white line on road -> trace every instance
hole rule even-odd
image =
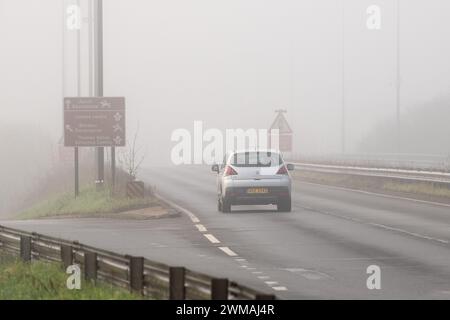
[[[357,218],[337,214],[327,211],[305,206],[300,206],[301,208],[312,211],[319,212],[323,214],[342,219],[371,226],[373,227],[382,228],[382,229],[392,231],[409,235],[418,238],[438,242],[444,244],[449,244],[450,241],[443,239],[433,237],[417,233],[408,231],[403,229],[392,227],[385,225],[372,222],[368,222]],[[357,190],[334,187],[329,188],[334,188],[352,191],[361,192]],[[306,183],[309,184],[323,186],[323,185],[311,183]],[[372,194],[369,192],[360,191],[363,193],[367,193]],[[409,199],[413,201],[415,199]],[[404,198],[398,198],[401,199],[406,199]],[[435,204],[434,202],[430,204]]]
[[[423,200],[416,199],[412,198],[396,196],[379,193],[348,188],[343,187],[331,186],[317,183],[307,182],[302,181],[302,184],[306,184],[324,187],[331,189],[341,190],[354,192],[369,195],[373,195],[381,197],[389,198],[394,199],[411,201],[415,202],[420,203],[438,206],[449,207],[450,207],[450,205],[442,203]]]
[[[204,235],[211,243],[216,244],[220,243],[220,241],[215,237],[211,234],[204,234]]]
[[[233,257],[236,256],[237,256],[237,254],[229,248],[227,247],[219,247],[219,249],[223,251],[223,252],[229,256]]]
[[[276,287],[272,287],[273,290],[278,291],[285,291],[289,290],[285,287],[283,286],[280,286]]]
[[[435,241],[446,244],[449,244],[449,241],[442,239],[432,237],[408,231],[403,229],[391,227],[381,224],[373,223],[369,223],[369,225],[370,225],[388,230],[406,234],[412,236],[428,240]]]
[[[210,234],[204,234],[207,232],[207,228],[202,224],[200,224],[200,219],[194,214],[190,211],[165,198],[158,194],[154,195],[161,200],[174,208],[179,211],[187,215],[195,225],[199,232],[203,233],[204,236],[213,244],[219,244],[220,242],[214,235]],[[238,257],[236,253],[228,247],[219,247],[220,250],[226,254],[231,257],[235,257],[235,261],[245,263],[248,261],[243,258]],[[287,288],[282,286],[272,287],[274,285],[278,285],[278,282],[272,281],[266,281],[266,285],[267,284],[273,288],[272,289],[276,291],[287,291]],[[270,278],[269,276],[263,275],[265,273],[258,271],[252,271],[253,274],[258,275],[258,279],[263,280],[269,280]],[[251,268],[246,265],[241,265],[241,267],[250,270],[256,270],[256,268]]]
[[[191,219],[193,223],[199,223],[200,221],[193,213],[186,209],[169,200],[158,194],[155,194],[155,196],[164,202],[165,202],[176,209],[186,214]]]
[[[197,224],[194,226],[196,226],[199,232],[207,232],[207,230],[205,226],[201,224]]]

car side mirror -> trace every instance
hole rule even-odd
[[[292,164],[287,164],[287,170],[290,171],[294,171],[295,170],[295,166]]]
[[[212,164],[211,170],[214,172],[219,173],[220,169],[218,164],[214,164],[213,166]]]

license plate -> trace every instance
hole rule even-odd
[[[248,190],[247,188],[247,193],[250,194],[267,194],[269,192],[268,188],[249,188]]]

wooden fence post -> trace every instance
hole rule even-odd
[[[228,300],[228,291],[229,283],[228,279],[212,279],[211,282],[211,299],[214,300]]]
[[[170,278],[170,282],[169,299],[172,300],[185,300],[185,268],[183,267],[170,267],[169,270]]]
[[[130,285],[131,291],[138,294],[143,295],[144,281],[144,258],[142,257],[130,257]]]
[[[72,265],[73,265],[73,250],[72,246],[65,245],[61,245],[60,247],[61,253],[61,259],[64,270],[67,270],[68,267]]]
[[[25,262],[30,262],[32,257],[32,247],[31,249],[32,238],[29,236],[20,236],[20,255],[21,259]]]
[[[88,280],[95,281],[97,278],[97,254],[95,253],[89,252],[85,252],[84,255],[84,271],[85,279]]]

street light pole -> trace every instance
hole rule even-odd
[[[95,62],[95,88],[94,93],[96,97],[103,97],[103,0],[95,0],[94,11],[95,20],[94,31]],[[104,147],[97,147],[97,178],[96,183],[97,187],[102,187],[104,183]]]
[[[345,0],[342,0],[342,71],[341,69],[342,75],[342,80],[341,78],[342,85],[341,118],[341,151],[343,155],[346,151],[346,101],[345,88],[346,90],[345,81],[345,71],[346,63],[345,56],[345,45],[346,41],[345,34]]]
[[[396,64],[397,68],[396,83],[396,115],[397,137],[397,152],[400,153],[401,151],[402,132],[401,115],[401,76],[400,53],[401,53],[400,46],[400,0],[397,0],[396,5],[396,15],[397,13],[396,22],[397,20],[396,27],[396,38],[397,44],[396,49]]]

